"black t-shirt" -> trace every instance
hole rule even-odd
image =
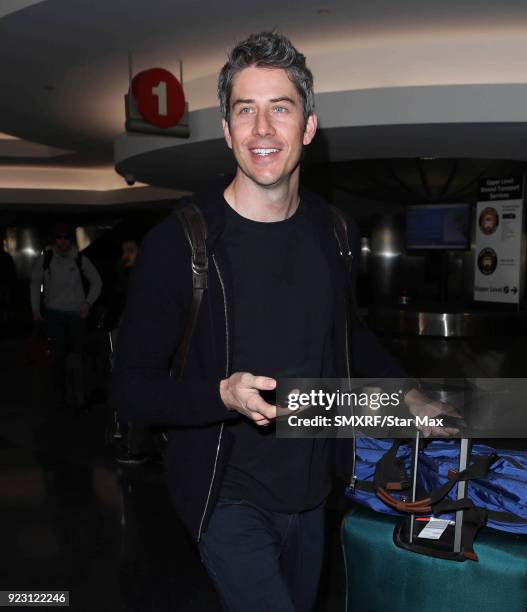
[[[223,238],[232,270],[234,302],[234,336],[232,372],[242,371],[279,378],[290,377],[321,377],[323,370],[323,356],[327,351],[331,333],[333,300],[329,268],[301,202],[296,212],[288,219],[278,222],[257,222],[242,217],[226,204],[226,227]],[[259,427],[242,416],[239,421],[225,425],[236,438],[222,484],[221,497],[245,499],[271,511],[293,513],[313,508],[325,500],[330,488],[328,441],[323,439],[276,439],[274,425]]]

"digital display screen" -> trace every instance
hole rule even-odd
[[[411,249],[468,249],[470,244],[470,204],[435,204],[433,205],[417,205],[408,207],[406,221],[406,248]]]

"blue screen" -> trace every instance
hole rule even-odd
[[[470,225],[469,220],[470,206],[466,204],[447,204],[443,205],[433,205],[409,206],[407,210],[406,225],[406,247],[410,249],[465,249],[469,247],[470,235]]]

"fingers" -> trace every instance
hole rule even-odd
[[[461,418],[461,415],[458,410],[451,405],[449,404],[442,404],[441,407],[441,414],[444,414],[450,416],[457,417]]]
[[[253,421],[258,425],[265,425],[276,418],[277,412],[277,407],[265,401],[260,394],[260,391],[268,391],[273,390],[276,386],[276,380],[266,376],[256,376],[247,372],[238,372],[233,374],[228,378],[220,381],[220,396],[226,406],[231,410],[236,410]]]
[[[245,386],[260,390],[273,390],[276,386],[276,380],[272,378],[264,376],[255,376],[249,373],[248,376],[253,380],[249,380],[247,385]]]
[[[255,424],[259,426],[264,426],[270,424],[271,421],[258,413],[254,413],[252,419]]]
[[[422,436],[426,438],[430,437],[432,429],[431,427],[423,426],[419,426],[421,427],[417,427],[417,428],[420,432]]]
[[[274,406],[266,402],[258,393],[254,393],[247,402],[246,407],[250,412],[256,413],[268,419],[272,419],[276,418],[277,408]]]
[[[459,430],[455,428],[445,427],[440,428],[436,427],[432,427],[431,430],[430,437],[450,437],[455,435],[459,433]]]
[[[422,436],[426,438],[430,437],[433,438],[442,438],[455,436],[459,433],[459,429],[448,427],[440,427],[422,426],[417,428],[420,430]]]

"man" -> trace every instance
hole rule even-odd
[[[499,224],[499,216],[496,210],[492,207],[486,207],[481,213],[479,217],[479,225],[481,230],[484,234],[489,235],[495,232]]]
[[[79,254],[74,242],[74,231],[72,227],[61,222],[54,227],[54,244],[37,259],[32,270],[31,285],[31,302],[34,322],[38,323],[44,321],[47,333],[51,339],[54,365],[54,373],[59,405],[74,404],[76,408],[80,408],[84,402],[82,384],[66,393],[66,360],[69,355],[76,368],[78,378],[82,380],[82,351],[85,323],[93,304],[99,296],[102,288],[102,281],[96,269],[88,258]],[[41,287],[43,294],[44,313],[41,310]],[[85,281],[89,288],[86,294],[84,286]]]
[[[0,308],[7,310],[12,309],[14,304],[18,279],[15,265],[12,256],[4,249],[5,235],[5,231],[0,228]]]
[[[121,239],[121,254],[117,276],[112,289],[108,303],[104,320],[104,326],[111,335],[112,347],[116,347],[121,320],[127,298],[130,276],[139,251],[138,241],[133,236],[126,236]],[[120,443],[116,453],[116,459],[120,464],[137,465],[144,463],[148,460],[147,450],[152,450],[153,445],[148,427],[125,422],[120,423],[115,413],[113,419],[115,430],[120,436]]]
[[[168,431],[167,468],[174,504],[199,545],[201,557],[215,583],[225,608],[240,611],[308,611],[314,606],[323,553],[324,502],[330,490],[330,468],[335,450],[334,440],[278,439],[274,434],[276,407],[261,395],[274,390],[279,377],[348,377],[351,372],[349,340],[355,369],[367,376],[405,376],[364,327],[355,322],[348,338],[348,271],[337,251],[329,205],[299,187],[299,165],[303,147],[311,142],[317,130],[312,80],[304,58],[284,37],[269,32],[253,35],[232,50],[219,78],[219,94],[225,139],[237,162],[236,176],[229,185],[195,196],[208,225],[209,276],[184,373],[179,381],[168,376],[169,365],[183,333],[192,296],[189,247],[176,217],[156,227],[143,242],[132,284],[120,339],[113,395],[127,419],[176,426]],[[351,452],[340,448],[341,470],[351,476]],[[351,226],[353,246],[357,254],[358,236]]]
[[[121,252],[121,256],[119,260],[117,273],[108,302],[105,317],[105,327],[112,330],[117,331],[125,307],[128,290],[129,278],[139,251],[138,241],[134,237],[126,236],[120,240]]]

